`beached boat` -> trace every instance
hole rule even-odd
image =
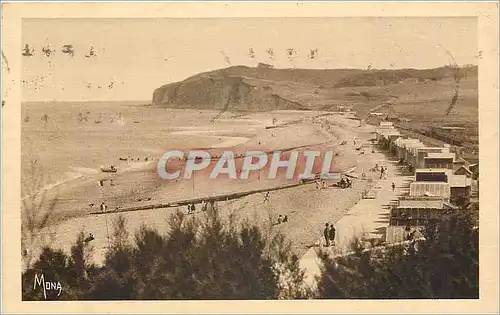
[[[104,172],[109,172],[116,173],[117,171],[117,170],[114,166],[110,166],[112,167],[106,168],[101,167],[101,171]]]

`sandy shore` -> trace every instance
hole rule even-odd
[[[377,175],[368,171],[383,158],[367,148],[362,156],[355,150],[354,141],[367,141],[373,137],[371,126],[358,127],[358,122],[338,116],[329,116],[319,121],[291,125],[284,128],[262,129],[252,138],[244,143],[264,144],[268,147],[289,147],[329,141],[337,145],[346,140],[347,144],[334,146],[346,168],[352,165],[356,166],[355,173],[367,173],[367,180],[354,179],[353,187],[348,189],[330,188],[319,190],[312,184],[272,192],[268,201],[264,202],[264,195],[256,194],[236,200],[219,203],[220,214],[227,218],[231,213],[238,222],[249,221],[264,227],[270,226],[272,221],[276,220],[279,214],[289,216],[289,222],[272,227],[285,234],[292,243],[294,251],[300,255],[319,237],[326,222],[334,223],[361,198],[361,193],[373,184],[368,178]],[[157,176],[154,172],[154,164],[143,162],[123,167],[127,170],[114,179],[116,185],[112,190],[99,188],[93,175],[87,175],[87,181],[83,186],[75,184],[64,187],[64,197],[77,193],[84,196],[101,196],[111,209],[117,206],[132,206],[196,197],[275,186],[283,184],[270,181],[238,182],[220,182],[216,187],[206,182],[183,182],[166,184],[158,181]],[[108,233],[112,233],[112,223],[117,214],[109,214],[102,216],[89,216],[88,200],[66,198],[60,207],[70,219],[63,220],[42,232],[53,246],[69,250],[78,232],[93,233],[95,237],[94,246],[94,258],[97,263],[102,263],[108,240]],[[122,213],[127,218],[127,226],[132,240],[134,233],[144,224],[165,232],[169,230],[165,218],[177,208],[170,208]],[[292,112],[286,114],[282,121],[297,119],[297,115]],[[238,146],[237,138],[226,143]],[[256,121],[260,114],[256,114],[257,117],[246,117]],[[99,200],[95,200],[94,204],[99,205]],[[203,215],[197,212],[196,216]],[[263,115],[268,120],[269,116]]]

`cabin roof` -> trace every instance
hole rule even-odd
[[[414,197],[427,196],[437,196],[445,198],[450,198],[450,185],[445,182],[414,182],[410,184],[410,196]]]
[[[454,159],[455,157],[455,153],[443,153],[429,152],[427,156],[425,159],[429,158],[430,159],[434,158],[437,159]]]
[[[420,140],[411,138],[406,138],[399,137],[395,142],[396,146],[401,147],[406,147],[407,144],[414,143],[420,143]]]
[[[442,168],[420,168],[415,170],[416,173],[447,173],[451,171],[450,169]]]
[[[461,170],[465,171],[467,174],[471,175],[473,172],[468,168],[464,166],[462,166],[455,171],[456,176],[457,175],[461,175],[460,174],[456,174],[458,172]]]
[[[447,202],[442,199],[436,199],[432,200],[432,199],[404,199],[399,201],[398,209],[410,209],[408,208],[417,209],[456,209],[458,208],[448,202]]]

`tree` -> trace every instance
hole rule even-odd
[[[22,199],[21,220],[21,246],[23,263],[25,268],[28,269],[32,262],[36,249],[40,248],[49,243],[46,237],[46,232],[50,232],[47,228],[53,223],[52,220],[54,217],[55,207],[57,203],[57,198],[50,196],[48,192],[44,188],[44,177],[37,160],[30,161],[30,167],[23,176],[22,182],[24,190],[24,195]]]
[[[23,300],[64,300],[83,299],[90,286],[89,274],[95,269],[95,266],[89,262],[91,258],[92,248],[84,242],[84,233],[80,232],[77,236],[76,242],[71,248],[71,255],[68,255],[61,250],[54,250],[47,246],[43,248],[37,261],[28,269],[22,275],[22,296]],[[35,287],[35,281],[40,279],[43,274],[44,282],[59,282],[62,288],[61,292],[50,290],[45,291],[46,297],[45,297],[42,283],[38,283],[37,287]]]
[[[478,229],[474,227],[476,223],[473,211],[461,210],[461,211],[444,216],[441,221],[427,226],[424,235],[426,240],[415,247],[414,244],[403,246],[394,247],[381,252],[366,251],[358,240],[354,240],[353,245],[354,254],[345,257],[332,258],[324,253],[320,253],[323,265],[318,287],[320,298],[445,298],[479,298],[479,268],[478,259],[479,250]]]
[[[165,235],[154,229],[142,226],[134,236],[133,243],[130,242],[125,218],[119,215],[113,224],[114,230],[111,244],[106,253],[104,264],[100,268],[89,262],[92,249],[83,232],[79,234],[69,257],[63,251],[46,248],[33,267],[23,274],[23,292],[27,299],[40,299],[40,295],[33,296],[29,289],[32,284],[34,273],[50,270],[47,275],[64,283],[64,299],[115,300],[218,299],[275,299],[306,298],[311,295],[310,289],[303,285],[304,271],[299,268],[297,256],[292,255],[290,243],[286,241],[283,235],[277,234],[273,236],[255,225],[245,222],[239,226],[233,223],[234,217],[229,217],[229,222],[222,219],[215,205],[210,205],[202,219],[189,218],[179,210],[168,217],[170,229]]]

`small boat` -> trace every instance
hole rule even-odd
[[[101,171],[104,172],[109,172],[116,173],[117,171],[117,169],[113,166],[112,166],[108,168],[101,168]]]

